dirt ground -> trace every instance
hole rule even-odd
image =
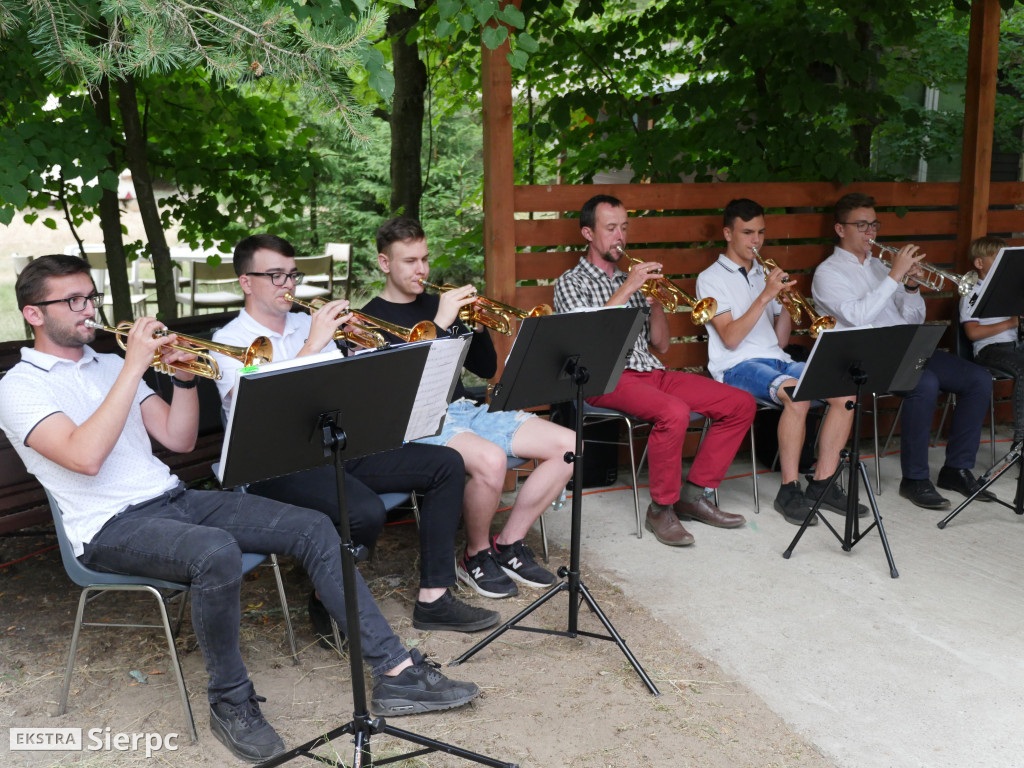
[[[793,732],[754,695],[686,646],[686,642],[584,565],[584,579],[595,598],[663,694],[653,697],[612,642],[509,631],[460,667],[444,669],[449,676],[476,681],[484,692],[472,705],[450,712],[391,719],[392,725],[502,761],[527,766],[701,766],[705,768],[831,766],[814,747]],[[238,764],[209,732],[205,692],[206,675],[188,617],[176,641],[200,735],[198,745],[188,742],[179,696],[169,671],[163,634],[154,630],[84,628],[66,715],[55,714],[79,590],[65,577],[53,536],[32,532],[0,539],[0,565],[27,558],[0,571],[0,727],[75,727],[120,733],[181,734],[170,749],[152,753],[156,764],[187,767]],[[300,666],[291,665],[272,574],[263,568],[243,586],[242,650],[258,693],[268,699],[262,710],[291,748],[348,721],[353,713],[348,659],[315,645],[305,609],[310,585],[300,567],[286,559],[282,564],[300,655]],[[415,524],[400,522],[387,528],[371,561],[361,567],[383,609],[402,640],[446,664],[484,636],[414,630],[410,623],[417,573]],[[125,766],[146,762],[144,745],[136,751],[8,752],[8,739],[0,737],[0,765],[37,767],[54,765]],[[147,621],[156,610],[134,596],[116,595],[92,608],[100,621],[123,621],[128,607]],[[568,612],[567,594],[556,596],[531,616],[528,625],[564,629]],[[523,589],[519,597],[497,603],[463,590],[462,598],[499,609],[507,620],[541,593]],[[451,766],[471,764],[456,757],[437,753],[401,761],[400,766]],[[377,735],[370,744],[377,759],[408,752],[408,745]],[[579,629],[603,633],[603,628],[584,605]],[[346,765],[353,759],[348,736],[334,743]],[[552,566],[568,563],[566,551],[552,550]]]
[[[508,632],[462,666],[443,669],[447,675],[477,682],[484,693],[471,705],[451,712],[392,719],[389,724],[505,762],[529,766],[596,768],[625,765],[718,768],[824,768],[833,765],[768,709],[764,702],[691,649],[683,639],[584,565],[584,580],[597,601],[663,694],[653,698],[614,643],[585,637],[574,639],[516,631]],[[41,530],[0,538],[0,729],[73,727],[113,734],[180,734],[173,749],[161,749],[147,759],[144,749],[73,752],[9,751],[9,740],[0,732],[0,765],[40,767],[57,765],[120,766],[151,764],[186,767],[240,764],[210,735],[205,693],[206,674],[188,616],[176,641],[199,732],[199,744],[189,744],[178,692],[168,669],[166,644],[159,630],[85,628],[82,632],[67,714],[55,716],[79,591],[65,576],[53,536]],[[313,640],[306,609],[310,584],[299,566],[285,559],[282,564],[300,654],[298,667],[288,657],[281,611],[271,573],[259,568],[243,587],[242,650],[258,693],[268,699],[262,710],[291,748],[346,722],[353,716],[348,658],[320,648]],[[387,528],[371,561],[361,567],[380,605],[402,639],[446,665],[485,635],[419,632],[410,625],[417,575],[415,527],[408,521]],[[10,279],[9,254],[61,251],[71,239],[66,231],[25,226],[19,219],[6,228],[0,252],[0,271]],[[152,600],[117,594],[95,604],[93,618],[109,622],[156,618]],[[530,626],[565,629],[568,611],[567,594],[554,597],[530,617]],[[462,590],[461,598],[499,610],[507,620],[541,594],[526,589],[516,598],[496,603]],[[406,767],[471,765],[462,759],[438,753],[395,763]],[[378,760],[410,751],[408,745],[377,735],[370,744]],[[580,614],[581,630],[604,633],[599,623],[584,606]],[[346,766],[353,758],[347,736],[334,743]],[[552,551],[552,568],[569,563],[566,551]],[[126,223],[134,237],[142,230],[130,215]],[[97,232],[86,226],[82,237],[95,240]]]

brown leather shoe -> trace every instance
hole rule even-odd
[[[733,528],[742,527],[746,522],[743,516],[722,511],[706,497],[702,497],[695,502],[687,502],[681,499],[676,502],[673,507],[678,518],[682,520],[696,520],[715,527],[724,528]]]
[[[647,511],[645,525],[646,529],[652,532],[661,543],[671,546],[688,546],[694,543],[694,537],[683,528],[675,514],[670,509],[660,513],[655,513],[650,505]]]

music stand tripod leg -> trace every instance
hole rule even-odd
[[[580,563],[582,511],[583,389],[590,376],[585,366],[575,364],[570,361],[566,366],[571,375],[576,392],[576,436],[575,453],[565,455],[565,461],[573,464],[573,492],[571,508],[570,566],[560,568],[557,575],[566,580],[557,585],[487,637],[449,664],[455,666],[462,663],[509,629],[575,638],[579,635],[615,642],[652,694],[659,697],[661,693],[604,614],[580,578]],[[563,631],[517,626],[521,620],[562,591],[569,592],[568,630]],[[578,630],[578,616],[580,600],[584,600],[608,632],[607,636]]]
[[[336,475],[340,523],[343,584],[346,606],[353,702],[353,719],[337,728],[260,764],[257,768],[272,768],[300,756],[306,757],[331,766],[344,768],[344,764],[315,754],[313,750],[344,734],[352,733],[354,747],[352,766],[373,766],[370,738],[375,733],[387,734],[425,747],[397,758],[390,757],[381,762],[390,763],[396,760],[437,751],[446,753],[493,768],[518,768],[517,764],[504,762],[387,725],[385,718],[372,718],[367,707],[356,587],[356,545],[352,542],[344,476],[344,463],[341,452],[346,444],[345,432],[329,417],[323,417],[319,426],[323,435],[325,455],[329,452],[333,454]]]
[[[979,484],[976,490],[943,519],[936,526],[943,530],[948,523],[1013,466],[1020,467],[1016,485],[1014,501],[1012,505],[996,498],[995,501],[1013,510],[1018,515],[1024,514],[1024,442],[1015,442],[1007,453],[983,474],[979,479]]]

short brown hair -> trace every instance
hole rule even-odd
[[[393,243],[426,240],[426,235],[419,221],[408,217],[396,217],[387,221],[378,228],[376,235],[377,252],[390,256],[390,249]]]
[[[19,309],[23,309],[45,299],[48,278],[84,273],[91,276],[89,263],[80,257],[62,254],[52,254],[38,257],[31,261],[19,274],[15,286],[16,297]]]
[[[246,237],[235,246],[233,254],[233,267],[237,276],[241,276],[251,270],[254,254],[256,250],[264,249],[276,252],[288,258],[295,258],[296,252],[290,242],[278,236],[266,233],[261,233]]]
[[[846,219],[853,210],[860,208],[875,208],[876,203],[874,198],[868,195],[861,193],[848,193],[842,197],[836,202],[834,211],[835,223],[846,224]]]
[[[968,251],[968,257],[971,262],[979,258],[994,258],[997,254],[999,250],[1007,246],[1007,242],[1000,237],[988,236],[977,238],[970,243]]]

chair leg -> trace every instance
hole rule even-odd
[[[71,641],[58,711],[57,715],[63,715],[66,709],[71,677],[79,639],[85,607],[90,590],[86,587],[81,593]]]
[[[873,440],[874,444],[874,457],[876,481],[875,495],[882,494],[880,472],[880,455],[878,439],[878,417],[877,394],[872,393]]]
[[[169,621],[164,598],[155,588],[147,587],[157,598],[160,608],[161,616],[169,648],[169,653],[173,669],[176,676],[178,685],[190,731],[191,740],[195,744],[198,740],[194,719],[177,652]],[[181,600],[184,601],[184,595]]]
[[[410,502],[414,515],[417,526],[419,530],[421,522],[420,517],[420,512],[416,493],[412,492],[410,495]]]
[[[549,561],[549,550],[543,511],[539,518],[539,526],[542,539],[543,559],[546,565]]]
[[[633,424],[631,419],[627,418],[626,420],[629,448],[630,465],[635,511],[637,538],[642,539],[642,526],[639,499],[638,492],[637,469],[634,452],[633,431]]]
[[[754,425],[751,421],[750,432],[750,438],[752,479],[754,503],[755,503],[755,514],[759,514],[758,475],[756,461],[755,440]]]
[[[284,620],[285,628],[293,662],[293,665],[298,665],[299,661],[297,656],[297,652],[287,599],[279,566],[276,554],[270,554],[270,566],[273,570],[277,587]]]
[[[996,462],[995,431],[994,408],[994,388],[995,380],[993,380],[992,387],[992,395],[990,398],[990,451],[991,457],[990,466],[994,466]]]

